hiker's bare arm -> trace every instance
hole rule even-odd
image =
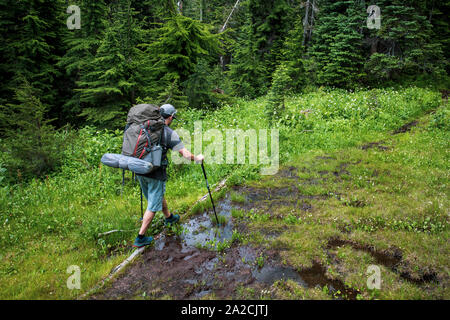
[[[183,157],[192,161],[193,160],[197,162],[201,162],[204,160],[204,156],[200,154],[201,155],[196,156],[191,153],[190,151],[185,148],[181,149],[180,148],[179,152]]]

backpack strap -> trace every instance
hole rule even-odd
[[[164,168],[168,166],[167,152],[168,150],[167,143],[168,139],[167,134],[168,130],[165,128],[168,126],[164,125],[162,129],[163,130],[161,135],[160,138],[160,146],[162,147],[163,151],[163,157],[161,161],[161,166]],[[163,137],[164,135],[164,139]]]
[[[167,134],[166,125],[164,125],[162,129],[162,132],[160,136],[159,145],[165,150],[167,150]],[[164,135],[164,140],[163,138]]]
[[[153,144],[152,143],[150,135],[147,130],[144,126],[144,125],[140,124],[141,128],[146,135],[148,143],[148,146],[144,149],[148,152],[150,151]]]
[[[167,139],[166,134],[167,130],[166,129],[166,125],[164,125],[162,129],[161,128],[162,132],[160,135],[159,140],[157,145],[160,145],[163,149],[167,150],[167,146],[166,143]],[[145,148],[145,150],[149,152],[150,151],[152,146],[153,146],[150,135],[146,128],[141,124],[141,127],[143,131],[146,135],[148,143],[148,147]],[[163,139],[163,134],[164,136],[164,143],[162,143]]]

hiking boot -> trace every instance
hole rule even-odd
[[[136,237],[135,242],[134,241],[133,247],[140,248],[144,246],[149,245],[153,242],[153,237],[149,236],[150,237],[144,237],[141,239],[138,238],[140,237]]]
[[[180,217],[178,214],[173,215],[173,213],[171,218],[166,218],[165,221],[165,225],[167,225],[175,223],[179,221]]]

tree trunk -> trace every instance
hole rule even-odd
[[[224,24],[220,30],[219,33],[223,32],[226,29],[227,25],[228,22],[232,15],[234,11],[237,7],[240,1],[241,0],[237,0],[231,11]],[[222,55],[220,55],[220,64],[223,71],[224,69],[224,59]]]
[[[315,2],[317,1],[313,0],[311,14],[311,21],[309,31],[309,36],[308,40],[309,42],[312,38],[312,30],[314,23],[314,12],[316,7],[315,4]]]
[[[370,42],[371,47],[370,50],[370,55],[375,54],[373,53],[377,53],[378,45],[378,38],[373,38],[375,39],[371,39],[371,44]]]
[[[231,11],[224,24],[220,30],[219,33],[223,32],[225,29],[229,20],[231,17],[234,11],[237,7],[240,1],[241,0],[237,0]]]
[[[303,37],[302,46],[305,46],[307,37],[308,37],[308,27],[309,23],[308,22],[309,18],[309,14],[310,0],[308,0],[306,3],[306,7],[305,16],[303,22],[303,26],[304,32]]]

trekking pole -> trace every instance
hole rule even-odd
[[[141,208],[141,221],[143,218],[143,196],[142,189],[140,186],[140,192]]]
[[[123,195],[123,191],[125,182],[125,169],[123,169],[122,174],[122,182],[121,195]]]
[[[201,165],[205,179],[207,188],[209,193],[213,208],[217,223],[218,226],[220,226],[216,212],[215,207],[211,193],[207,178],[206,173],[204,166],[203,161],[202,161]]]

